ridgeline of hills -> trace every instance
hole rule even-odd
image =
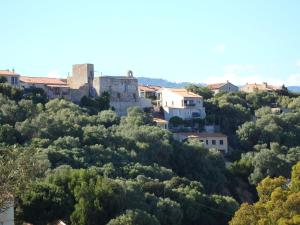
[[[140,84],[146,85],[150,85],[166,87],[171,88],[181,88],[187,86],[187,85],[192,83],[188,82],[174,82],[163,79],[157,78],[137,77]],[[293,92],[300,92],[300,86],[287,86],[288,90],[289,90]],[[205,86],[207,84],[201,83],[198,84],[201,85]]]

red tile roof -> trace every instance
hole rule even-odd
[[[174,93],[183,97],[194,97],[201,98],[203,97],[199,95],[189,91],[183,88],[164,88],[162,89],[168,90]]]
[[[31,77],[21,76],[20,79],[21,82],[26,83],[33,84],[37,84],[54,85],[67,86],[67,81],[66,83],[65,79],[54,78],[40,77]]]
[[[15,71],[5,70],[0,70],[0,75],[11,76],[18,76],[20,75],[14,72]]]
[[[215,90],[220,88],[226,84],[227,83],[214,83],[216,84],[211,84],[207,85],[208,88],[212,90]]]
[[[155,92],[159,90],[160,89],[162,88],[159,86],[152,86],[148,85],[150,86],[146,85],[139,85],[139,91],[150,92]]]

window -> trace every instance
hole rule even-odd
[[[212,145],[216,145],[216,140],[212,140]]]
[[[206,145],[210,144],[209,143],[207,139],[206,141]]]
[[[18,80],[17,77],[11,77],[11,84],[13,85],[17,85],[18,84]]]
[[[117,97],[120,99],[121,98],[121,94],[119,93],[117,93]]]
[[[224,145],[224,141],[223,140],[219,140],[219,144],[222,145]]]

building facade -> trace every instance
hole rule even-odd
[[[206,114],[203,105],[203,100],[202,96],[200,96],[194,93],[190,92],[185,89],[163,88],[159,91],[158,98],[158,102],[159,106],[163,108],[164,114],[164,118],[167,120],[171,120],[169,119],[176,116],[185,120],[189,119],[198,118],[205,118]]]
[[[157,92],[162,88],[159,86],[141,85],[139,85],[138,89],[139,93],[139,96],[142,98],[148,98],[153,100],[157,98]]]
[[[176,140],[183,141],[189,138],[195,138],[202,142],[205,147],[209,149],[216,149],[223,153],[223,154],[227,154],[228,152],[228,142],[227,137],[225,134],[219,133],[215,133],[203,132],[199,133],[195,132],[187,132],[185,133],[174,133],[174,137]]]
[[[4,77],[5,78],[6,82],[7,83],[13,86],[19,87],[20,81],[19,83],[20,75],[14,72],[16,71],[12,70],[13,71],[7,70],[0,70],[0,77]]]
[[[49,99],[60,98],[71,99],[70,90],[66,80],[64,79],[55,78],[39,77],[33,77],[21,76],[20,79],[20,86],[24,88],[32,88],[30,87],[40,88],[44,90],[47,95]]]
[[[210,90],[214,92],[214,94],[216,94],[222,92],[238,92],[240,87],[236,86],[228,81],[226,83],[222,83],[210,84],[207,86]]]
[[[280,86],[277,86],[271,85],[266,82],[265,82],[261,84],[255,84],[257,83],[252,84],[248,84],[248,83],[244,86],[240,88],[240,91],[248,93],[251,93],[259,91],[268,92],[275,92],[282,91],[284,89],[284,85]]]

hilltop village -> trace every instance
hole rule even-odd
[[[267,189],[273,177],[284,176],[286,180],[280,181],[279,186],[289,187],[289,181],[295,177],[290,175],[293,166],[294,174],[300,174],[295,166],[300,159],[300,94],[290,92],[283,86],[278,87],[266,83],[258,84],[249,84],[239,87],[228,81],[222,83],[205,85],[189,84],[183,88],[173,88],[140,84],[131,70],[122,76],[95,75],[94,64],[76,64],[67,78],[56,78],[25,76],[13,70],[0,70],[0,224],[11,225],[15,222],[28,224],[125,225],[117,222],[127,218],[146,219],[155,222],[135,223],[131,224],[176,225],[226,225],[230,220],[243,222],[231,224],[244,225],[244,218],[252,224],[253,216],[248,214],[252,206],[264,216],[267,208],[270,212],[269,217],[273,217],[271,206],[276,208],[279,203],[267,202],[255,191],[254,186]],[[280,207],[287,219],[299,213],[290,214],[285,202],[289,201],[287,195],[294,199],[293,190],[297,190],[292,187],[290,191],[280,193],[280,199],[287,199],[282,201]],[[268,193],[276,192],[278,186],[274,186]],[[257,204],[246,206],[260,198]]]
[[[218,150],[225,154],[228,152],[228,143],[227,136],[220,132],[220,127],[203,121],[206,117],[205,107],[203,105],[203,96],[183,88],[170,88],[138,84],[138,80],[133,75],[133,71],[128,71],[125,76],[110,76],[102,75],[96,78],[93,64],[74,64],[72,70],[72,74],[65,79],[61,78],[36,77],[24,76],[15,72],[14,70],[0,70],[0,77],[5,77],[6,82],[14,86],[26,89],[31,88],[38,88],[43,89],[49,99],[62,98],[70,100],[75,103],[79,103],[84,96],[91,98],[99,97],[104,93],[108,93],[110,107],[120,116],[126,115],[129,107],[137,107],[151,113],[157,126],[172,131],[175,139],[182,141],[188,138],[197,138],[208,148],[213,148]],[[266,83],[260,84],[247,84],[241,88],[227,81],[223,83],[211,84],[206,86],[212,93],[216,94],[224,92],[237,92],[239,91],[249,93],[258,91],[275,92],[280,92],[286,87],[282,86],[274,86]]]

